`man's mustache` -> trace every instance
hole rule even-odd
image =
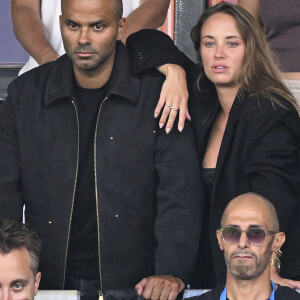
[[[250,252],[247,250],[239,250],[241,251],[236,251],[231,254],[230,257],[230,258],[234,258],[233,257],[242,255],[247,256],[251,256],[256,258],[257,260],[257,255],[255,253],[251,252]]]
[[[90,45],[78,45],[75,49],[74,53],[75,51],[76,53],[79,52],[98,52]]]

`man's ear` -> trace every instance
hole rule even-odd
[[[220,249],[221,250],[223,251],[224,249],[223,245],[222,232],[218,229],[217,231],[216,229],[216,234],[218,242]]]
[[[124,27],[126,22],[126,18],[121,18],[118,22],[118,31],[117,40],[121,40],[122,35]]]
[[[60,15],[59,18],[59,22],[60,28],[61,28],[63,20],[62,17],[62,15]]]
[[[283,232],[279,232],[275,234],[274,239],[272,245],[272,251],[274,252],[276,252],[280,249],[284,243],[286,239],[285,233]]]
[[[38,272],[36,275],[35,280],[35,284],[34,282],[35,286],[35,296],[37,293],[40,282],[41,278],[41,272]]]

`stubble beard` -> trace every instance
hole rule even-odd
[[[229,259],[227,258],[225,252],[224,254],[225,260],[227,267],[231,273],[236,279],[243,280],[251,280],[261,275],[266,268],[270,261],[270,258],[272,253],[271,249],[272,245],[272,243],[270,243],[267,248],[264,254],[260,257],[259,257],[254,253],[247,251],[237,251],[232,253]],[[243,254],[243,255],[247,254],[253,256],[255,260],[255,262],[251,265],[234,264],[230,261],[232,261],[232,257],[237,255],[239,254]]]

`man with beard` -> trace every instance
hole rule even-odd
[[[264,300],[268,299],[273,300],[295,300],[300,299],[300,295],[295,291],[287,287],[276,285],[271,281],[270,276],[271,257],[273,252],[278,252],[285,240],[285,234],[280,232],[277,214],[272,203],[260,195],[251,193],[247,193],[239,196],[232,200],[227,206],[223,214],[221,221],[221,228],[216,232],[219,245],[224,254],[227,267],[227,271],[226,286],[220,286],[215,288],[211,291],[200,296],[191,298],[191,299],[212,300]]]
[[[200,214],[201,198],[199,190],[200,177],[196,151],[190,124],[186,126],[183,132],[173,131],[167,135],[152,115],[165,77],[150,70],[137,77],[132,74],[130,54],[120,40],[125,23],[122,13],[122,0],[62,0],[62,14],[60,18],[60,26],[66,54],[56,60],[27,72],[12,82],[8,89],[8,96],[1,109],[0,118],[0,218],[22,219],[22,208],[25,203],[25,220],[39,235],[43,242],[40,267],[42,272],[41,289],[75,289],[81,291],[81,299],[98,299],[98,290],[128,289],[136,287],[138,293],[149,299],[174,300],[189,279],[197,252],[201,218]],[[179,107],[171,107],[172,112],[176,115]]]
[[[59,16],[61,13],[61,0],[11,0],[11,13],[14,32],[16,37],[30,56],[29,60],[21,70],[19,75],[39,65],[55,60],[61,55],[65,53],[60,31],[59,26]],[[165,20],[170,2],[170,0],[127,0],[123,2],[124,10],[124,17],[128,18],[122,34],[122,41],[125,42],[130,33],[143,29],[157,28],[163,24]]]

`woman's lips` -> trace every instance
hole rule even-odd
[[[218,73],[222,73],[227,72],[228,68],[229,70],[228,66],[219,64],[215,64],[217,65],[213,65],[212,68],[213,72]]]

